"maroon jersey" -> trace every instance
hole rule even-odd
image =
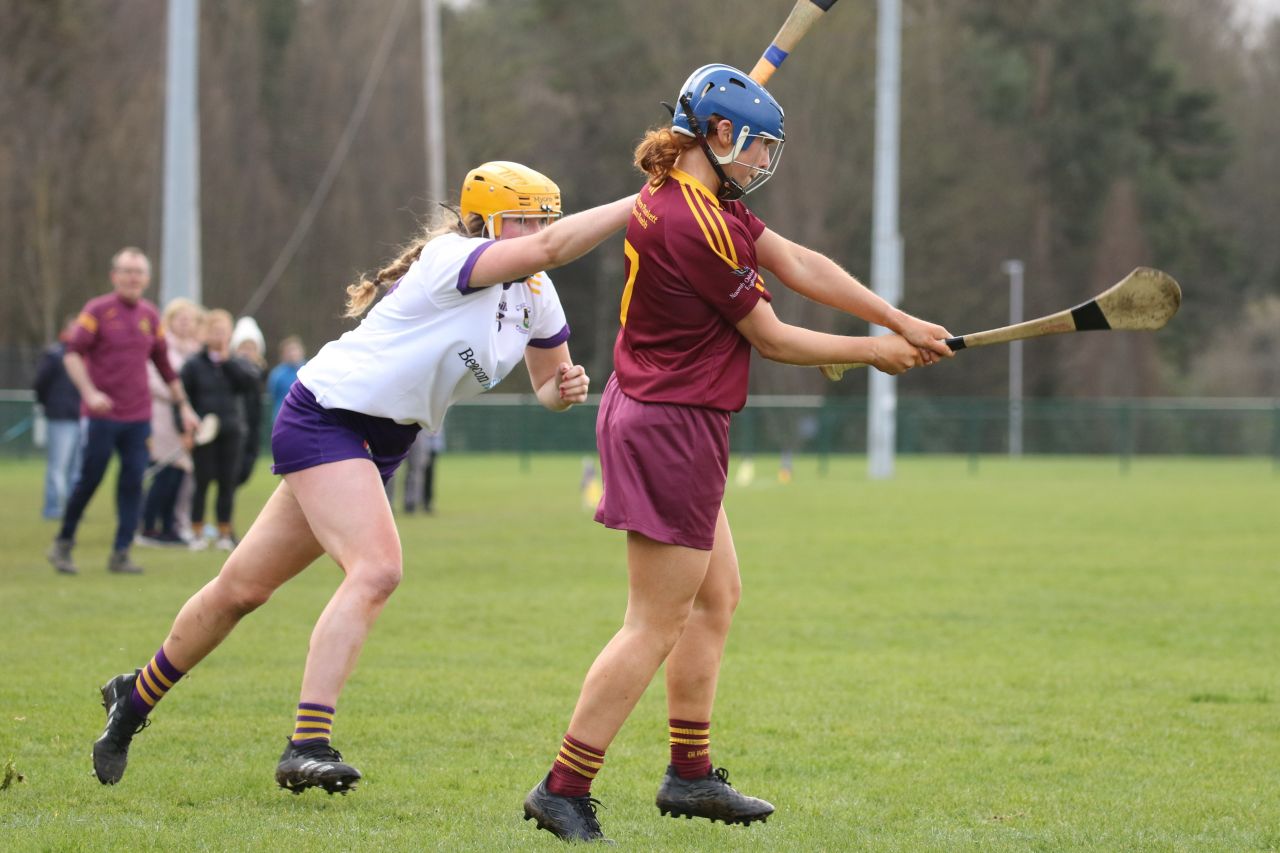
[[[113,408],[104,414],[93,414],[82,403],[82,414],[107,420],[126,422],[150,422],[152,409],[146,369],[148,358],[153,362],[167,383],[177,378],[167,356],[167,348],[157,309],[145,299],[131,304],[112,293],[88,301],[79,316],[67,349],[84,357],[93,386],[113,400]]]
[[[619,386],[626,395],[640,401],[691,405],[738,412],[746,401],[751,345],[734,327],[762,299],[771,300],[757,269],[755,242],[766,226],[740,202],[721,202],[692,176],[675,169],[658,190],[646,185],[637,198],[625,236],[626,280],[621,306],[621,328],[614,347],[614,367]]]

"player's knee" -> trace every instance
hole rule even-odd
[[[625,621],[630,628],[646,636],[650,644],[664,655],[672,649],[683,633],[691,615],[692,607],[685,607],[680,609],[637,614],[629,613]]]
[[[722,608],[730,618],[736,610],[742,595],[742,587],[740,578],[735,577],[732,583],[728,585],[722,597]]]
[[[390,597],[400,583],[403,574],[402,563],[399,559],[384,558],[385,559],[364,563],[348,573],[349,580],[357,585],[371,601],[383,601]]]
[[[711,590],[702,590],[695,604],[695,613],[702,622],[727,631],[740,600],[742,592],[740,580],[736,577],[731,581]]]
[[[226,608],[238,618],[242,617],[254,611],[268,601],[275,589],[270,587],[244,580],[225,579],[219,582],[220,596]]]

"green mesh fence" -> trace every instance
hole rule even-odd
[[[1137,454],[1270,456],[1280,461],[1280,400],[1177,399],[1143,400],[1026,400],[1022,406],[1022,445],[1024,454],[1083,454],[1128,456]],[[543,410],[530,396],[493,395],[452,409],[446,421],[446,447],[449,452],[594,452],[595,400],[557,415]],[[831,400],[817,397],[753,397],[744,411],[734,416],[730,440],[735,453],[864,453],[866,446],[866,401]],[[1011,413],[1007,400],[959,398],[901,398],[898,402],[897,450],[904,454],[1002,454],[1009,453]],[[0,392],[0,455],[39,453],[39,420],[29,392]]]

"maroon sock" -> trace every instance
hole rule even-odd
[[[709,751],[710,722],[698,722],[669,719],[669,729],[671,762],[680,778],[689,779],[707,776],[711,771]]]
[[[547,785],[548,790],[555,795],[570,797],[580,797],[589,795],[592,781],[603,764],[604,751],[587,745],[566,734],[558,755],[552,767]]]

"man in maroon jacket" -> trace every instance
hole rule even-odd
[[[198,421],[167,358],[167,348],[156,307],[141,297],[150,282],[150,264],[143,251],[128,246],[114,255],[110,273],[113,292],[90,300],[79,314],[63,360],[68,373],[81,395],[81,412],[88,422],[79,481],[68,500],[60,530],[47,556],[58,573],[76,574],[71,555],[75,533],[85,509],[101,481],[114,452],[119,452],[121,462],[116,491],[118,524],[107,570],[117,573],[138,574],[142,570],[129,559],[129,550],[138,524],[144,473],[148,461],[147,440],[150,434],[151,402],[145,363],[152,360],[179,403],[184,430],[193,431]]]

